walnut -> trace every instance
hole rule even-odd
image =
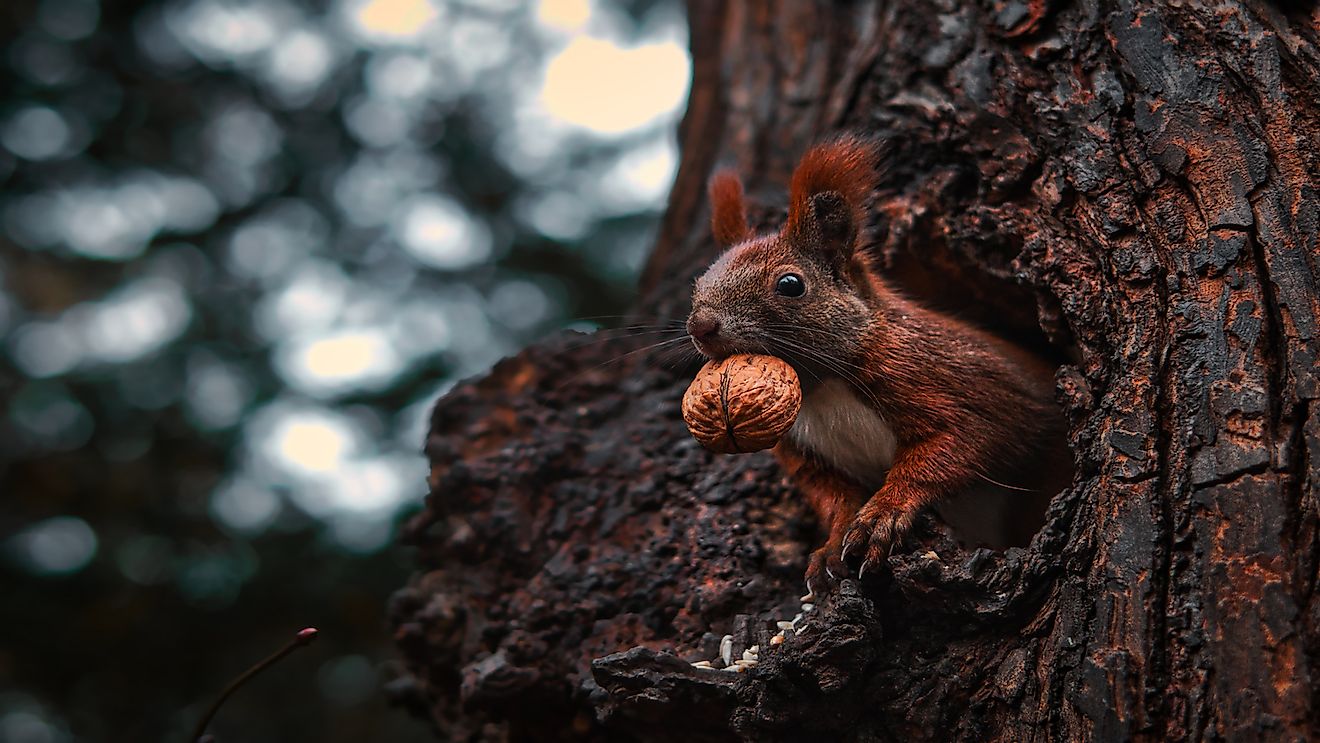
[[[788,363],[776,357],[761,355],[735,355],[722,360],[709,362],[702,367],[685,393],[682,403],[682,412],[690,432],[707,449],[720,453],[753,452],[773,447],[794,423],[801,406],[801,387],[796,373]]]

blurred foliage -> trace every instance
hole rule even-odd
[[[675,167],[673,129],[686,89],[685,31],[678,2],[347,0],[161,0],[100,5],[94,0],[10,0],[0,6],[0,333],[0,577],[0,741],[181,740],[208,702],[230,678],[310,624],[322,637],[237,694],[213,728],[220,741],[426,740],[426,726],[389,707],[381,693],[394,655],[382,616],[389,593],[408,579],[408,554],[390,544],[391,531],[424,494],[423,423],[428,406],[450,385],[555,328],[604,324],[625,305]]]

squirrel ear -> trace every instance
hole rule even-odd
[[[853,209],[839,191],[825,191],[812,196],[809,201],[810,221],[815,228],[825,250],[845,260],[851,259],[857,232]]]
[[[743,196],[743,187],[737,175],[728,170],[721,170],[712,177],[709,184],[709,193],[712,205],[712,230],[716,239],[721,246],[727,247],[746,240],[750,235]]]

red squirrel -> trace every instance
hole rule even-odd
[[[773,452],[798,489],[807,496],[829,534],[825,544],[810,555],[807,574],[808,597],[835,586],[855,563],[860,577],[886,563],[893,545],[909,531],[919,512],[957,495],[982,500],[990,490],[1021,499],[1034,492],[1041,514],[1048,495],[1065,434],[1051,367],[1022,350],[975,327],[904,298],[875,269],[861,239],[867,204],[878,178],[878,149],[863,139],[847,136],[812,147],[803,157],[791,178],[787,219],[777,234],[757,235],[749,228],[741,183],[735,174],[721,170],[710,179],[713,236],[725,249],[695,284],[687,330],[699,352],[714,360],[736,353],[772,354],[790,363],[799,374],[804,394],[800,415]],[[1007,517],[1026,525],[1023,500]]]

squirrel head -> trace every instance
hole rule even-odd
[[[835,363],[857,356],[872,321],[870,307],[873,291],[867,259],[858,245],[867,202],[876,179],[877,149],[872,143],[851,136],[813,146],[803,157],[791,178],[788,217],[778,234],[754,236],[747,224],[742,185],[732,172],[720,171],[711,179],[712,227],[718,243],[728,247],[696,282],[687,328],[699,352],[716,360],[739,352],[776,355],[801,368],[824,370]]]

